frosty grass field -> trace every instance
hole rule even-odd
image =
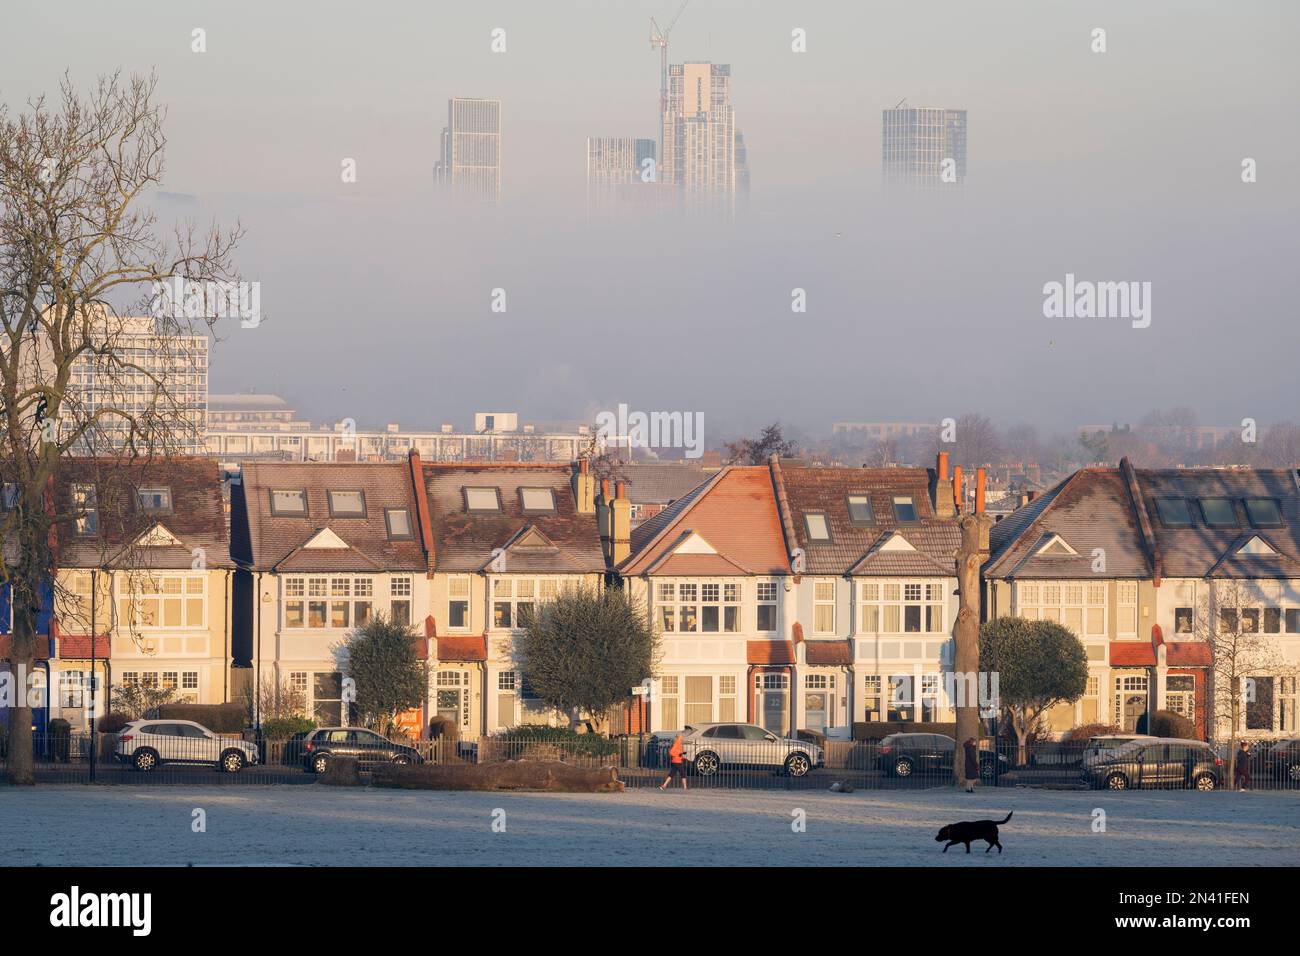
[[[432,792],[334,788],[317,785],[249,787],[48,787],[0,790],[0,840],[7,865],[920,865],[995,867],[1026,865],[1300,865],[1300,792],[1131,792],[1119,794],[1005,788],[971,795],[944,790],[840,793],[818,792],[637,790],[603,795]],[[934,837],[940,826],[960,820],[1002,818],[1009,809],[1016,814],[1001,830],[1005,853],[985,856],[983,843],[975,843],[969,857],[959,845],[944,855]],[[204,810],[207,832],[193,832],[194,810]],[[806,832],[793,832],[794,810],[806,812]],[[1105,832],[1093,832],[1096,808],[1105,810]],[[494,832],[493,819],[504,820],[504,832]]]

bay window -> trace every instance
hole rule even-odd
[[[665,632],[696,633],[740,632],[740,582],[720,582],[659,582],[656,587],[656,602],[661,629]]]

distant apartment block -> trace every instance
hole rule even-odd
[[[97,426],[77,448],[77,452],[102,454],[125,447],[134,423],[136,444],[145,443],[167,454],[197,454],[202,451],[207,424],[208,380],[208,337],[204,334],[159,334],[156,320],[150,317],[112,317],[106,317],[105,342],[112,350],[105,354],[84,353],[72,366],[66,400],[75,410],[71,420],[84,421],[100,414]]]
[[[940,108],[915,108],[902,105],[882,112],[882,168],[886,181],[924,187],[935,187],[960,184],[965,181],[967,169],[967,114],[965,110],[952,110]],[[952,172],[945,179],[945,167]]]
[[[219,396],[217,420],[207,430],[206,454],[230,465],[246,461],[363,461],[374,462],[404,459],[412,449],[429,461],[574,461],[588,448],[592,440],[586,425],[566,431],[539,430],[532,424],[518,425],[518,413],[476,413],[473,432],[459,431],[451,424],[443,424],[437,431],[403,429],[393,422],[380,429],[359,429],[349,421],[316,427],[298,417],[278,395]]]
[[[849,436],[873,439],[890,439],[931,436],[939,431],[939,425],[935,423],[918,422],[834,422],[832,426],[832,434],[836,436]]]
[[[601,211],[627,207],[654,205],[664,191],[660,186],[655,168],[656,146],[654,140],[628,137],[588,137],[587,142],[586,167],[587,201],[589,211]],[[648,182],[643,174],[648,168],[653,174]]]
[[[448,105],[448,123],[442,130],[440,158],[435,164],[435,181],[448,186],[457,196],[496,203],[500,199],[501,181],[501,103],[500,99],[452,98]]]
[[[1206,450],[1211,449],[1221,442],[1240,439],[1242,431],[1240,426],[1157,425],[1153,426],[1134,426],[1133,430],[1159,442],[1177,444],[1193,450]],[[1081,437],[1094,435],[1099,432],[1105,434],[1110,433],[1114,425],[1098,425],[1079,425],[1077,432]]]
[[[662,179],[666,183],[675,185],[683,202],[689,206],[719,208],[727,212],[733,208],[737,189],[737,135],[730,95],[730,65],[704,62],[669,65],[667,103],[662,119],[663,149]]]

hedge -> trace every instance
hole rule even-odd
[[[170,703],[157,706],[153,719],[189,720],[200,724],[216,733],[240,733],[247,725],[247,711],[243,703],[204,704]]]

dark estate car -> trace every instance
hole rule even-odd
[[[881,772],[901,778],[920,776],[938,776],[945,773],[952,774],[956,745],[954,739],[945,735],[922,733],[895,733],[884,738],[879,742],[878,763]],[[980,750],[980,779],[991,780],[996,773],[1007,773],[1010,769],[1009,761],[1003,756]]]
[[[307,734],[302,744],[302,763],[307,772],[324,773],[332,757],[357,758],[361,770],[369,770],[377,763],[416,764],[424,762],[422,757],[414,748],[393,742],[378,734],[361,728],[349,727],[345,728],[320,728]]]
[[[1274,776],[1295,786],[1300,786],[1300,737],[1293,737],[1279,741],[1267,750],[1264,757],[1265,764]]]
[[[1223,784],[1223,761],[1206,742],[1194,740],[1170,738],[1153,741],[1136,741],[1118,750],[1112,755],[1085,766],[1081,776],[1090,787],[1117,790],[1143,788],[1193,788],[1205,791],[1213,790]]]

